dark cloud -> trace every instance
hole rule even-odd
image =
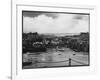
[[[43,15],[54,18],[54,19],[58,17],[59,13],[60,12],[54,12],[40,11],[23,11],[23,16],[26,17],[32,17],[30,18],[34,17],[32,18],[39,16],[39,15]],[[73,19],[78,20],[88,20],[89,18],[88,19],[89,14],[85,14],[73,13],[66,13],[68,12],[64,13],[65,14],[70,14],[74,15]]]
[[[55,13],[45,13],[46,16],[54,18],[57,18],[59,16]]]
[[[26,17],[33,17],[33,18],[38,16],[41,15],[45,15],[49,17],[56,18],[57,18],[57,14],[55,13],[49,12],[37,11],[23,11],[23,16]]]
[[[83,16],[80,16],[78,15],[73,18],[75,19],[79,19],[79,20],[83,18]]]
[[[23,11],[23,16],[26,17],[38,17],[36,16],[43,14],[41,12],[31,11],[33,12],[27,11]]]
[[[89,15],[84,15],[76,14],[73,18],[73,19],[78,20],[89,20]]]

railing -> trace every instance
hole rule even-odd
[[[87,65],[87,64],[76,60],[70,59],[73,61],[80,64]]]
[[[70,58],[67,60],[60,61],[50,62],[41,62],[35,61],[31,64],[43,63],[57,63],[68,62],[68,66],[72,66],[72,61],[78,63],[82,65],[88,65],[88,64],[81,62]]]

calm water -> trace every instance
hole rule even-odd
[[[23,54],[23,62],[32,61],[32,65],[26,66],[23,67],[26,68],[37,68],[46,67],[61,66],[69,66],[69,58],[73,59],[71,61],[71,65],[88,65],[88,55],[84,55],[84,54],[88,54],[89,53],[75,52],[67,48],[64,48],[64,51],[58,51],[55,49],[48,49],[47,52],[41,52],[33,53],[29,53]],[[77,61],[79,62],[74,62]]]

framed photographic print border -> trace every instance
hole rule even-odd
[[[36,74],[36,76],[33,76],[29,74],[32,74],[32,71],[33,71],[31,68],[30,70],[24,70],[23,72],[22,67],[21,68],[19,66],[21,66],[21,65],[19,65],[20,59],[18,59],[18,58],[20,54],[18,53],[18,49],[19,49],[19,44],[18,44],[18,41],[20,41],[20,39],[22,36],[19,34],[19,27],[18,27],[19,25],[22,26],[19,23],[21,23],[22,21],[18,18],[22,16],[18,14],[20,14],[20,11],[22,11],[23,10],[23,8],[21,9],[21,7],[23,7],[23,6],[32,7],[31,11],[34,7],[38,7],[38,10],[39,8],[43,7],[43,8],[46,8],[46,9],[43,9],[46,10],[47,8],[51,8],[52,9],[52,8],[55,8],[55,9],[58,8],[59,9],[60,8],[60,9],[64,9],[65,11],[66,9],[71,9],[71,10],[74,9],[74,10],[78,10],[79,9],[79,10],[83,10],[83,11],[86,10],[86,11],[89,11],[90,17],[89,17],[90,18],[90,25],[89,28],[91,27],[92,28],[92,30],[91,29],[89,29],[90,31],[89,32],[90,32],[90,39],[92,38],[94,40],[95,37],[95,34],[93,34],[93,30],[95,32],[95,29],[94,26],[95,26],[95,10],[93,6],[91,9],[90,7],[89,8],[87,7],[87,8],[84,8],[84,7],[81,8],[81,7],[74,7],[73,6],[71,7],[72,6],[68,7],[68,6],[65,7],[65,6],[63,6],[61,5],[60,7],[59,5],[55,6],[50,4],[49,6],[43,4],[43,5],[31,4],[31,3],[30,4],[25,4],[23,3],[23,4],[19,4],[19,3],[12,3],[12,6],[13,8],[12,8],[12,14],[11,13],[12,23],[11,24],[12,24],[12,53],[11,53],[11,78],[12,78],[12,80],[14,80],[15,78],[20,78],[22,79],[27,76],[25,76],[26,74],[23,75],[23,73],[28,73],[29,75],[27,75],[29,79],[31,77],[32,78],[36,77],[36,78],[39,77],[39,75],[37,75],[37,74],[39,74],[40,71],[41,71],[40,75],[42,75],[43,72],[43,76],[48,75],[45,73],[44,72],[47,72],[49,76],[49,74],[52,74],[53,77],[53,74],[56,75],[57,72],[60,75],[59,72],[61,71],[61,73],[65,74],[64,73],[67,73],[69,75],[69,74],[72,75],[72,74],[77,73],[78,74],[78,73],[85,73],[86,74],[86,73],[92,73],[93,72],[94,73],[96,71],[96,64],[92,64],[93,62],[95,62],[96,59],[96,56],[93,55],[93,56],[89,53],[90,57],[89,57],[89,66],[86,67],[85,65],[84,67],[80,67],[80,69],[77,69],[73,67],[69,67],[69,68],[67,67],[67,68],[65,68],[63,67],[63,68],[60,68],[58,69],[58,68],[57,69],[55,68],[53,69],[54,68],[48,70],[48,69],[42,69],[42,70],[41,69],[38,69],[38,70],[34,70],[34,74]],[[90,45],[90,49],[93,49],[92,51],[94,52],[97,53],[95,52],[97,50],[93,49],[93,48],[95,48],[95,43]],[[55,70],[55,72],[52,74],[52,72],[49,73],[49,71],[51,70],[51,71],[54,71]],[[93,43],[93,41],[90,40],[90,43]],[[84,71],[85,69],[86,68],[86,70],[88,70],[88,71]],[[93,46],[94,45],[94,47],[92,48],[91,45]],[[79,70],[84,69],[82,71]],[[65,69],[67,70],[64,72]],[[47,11],[50,11],[50,10],[47,10]],[[20,49],[22,46],[20,46]],[[56,12],[56,10],[54,10]],[[91,58],[93,59],[91,60]],[[70,68],[70,70],[68,70]],[[30,70],[32,70],[31,72]],[[42,76],[40,76],[41,78]],[[21,9],[21,10],[18,9]],[[43,11],[43,10],[40,10]],[[68,71],[68,72],[65,72]],[[21,14],[23,14],[21,13]],[[91,52],[91,50],[90,51]],[[79,68],[79,66],[78,67]],[[91,67],[91,66],[93,66]],[[75,70],[73,71],[73,70]],[[71,71],[69,72],[69,71]],[[85,72],[87,72],[85,73]],[[44,6],[43,5],[44,5]],[[60,11],[59,12],[60,12]],[[73,12],[72,13],[73,13]],[[93,20],[94,19],[94,20]],[[20,22],[21,21],[21,22]],[[20,37],[20,38],[19,37]],[[91,57],[92,56],[92,57]],[[92,63],[91,62],[92,62]],[[19,68],[20,68],[20,69]],[[63,68],[64,68],[64,69]],[[67,68],[68,68],[68,69]],[[62,71],[61,70],[62,70]],[[83,72],[82,71],[83,71]]]
[[[77,15],[88,15],[88,17],[89,19],[88,20],[89,20],[88,23],[89,26],[88,26],[89,33],[90,33],[90,14],[89,13],[73,13],[73,12],[31,11],[29,10],[28,12],[27,10],[22,10],[22,37],[23,37],[23,28],[24,26],[23,26],[24,21],[23,21],[23,14],[24,12],[30,13],[30,12],[38,12],[39,13],[40,12],[40,13],[47,13],[50,14],[50,13],[56,13],[56,14],[75,14],[76,15],[77,14]],[[45,68],[58,68],[58,67],[81,67],[81,66],[90,66],[90,50],[88,54],[88,64],[85,65],[83,62],[84,65],[71,65],[71,66],[51,66],[51,67],[45,67]],[[90,34],[89,34],[89,46],[90,46]],[[23,60],[23,56],[22,56],[22,60]],[[23,69],[23,65],[22,65],[22,69]],[[33,68],[33,69],[37,69],[37,68]],[[25,5],[26,7],[27,5]],[[44,67],[42,67],[43,69]],[[31,68],[29,68],[30,70]],[[22,47],[23,47],[23,44]],[[79,62],[82,63],[82,62]],[[28,68],[27,69],[28,69]],[[39,69],[39,68],[38,69]]]

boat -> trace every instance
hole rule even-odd
[[[23,66],[27,66],[32,64],[32,62],[23,62],[23,64],[22,62]]]
[[[59,51],[64,51],[66,49],[56,49]]]

